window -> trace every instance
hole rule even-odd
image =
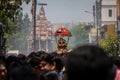
[[[108,12],[109,17],[112,17],[112,10],[110,8]]]

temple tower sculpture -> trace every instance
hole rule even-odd
[[[43,50],[47,52],[53,51],[52,50],[52,42],[51,44],[52,40],[52,27],[50,21],[48,21],[45,15],[44,7],[42,7],[48,5],[45,3],[39,3],[39,4],[41,7],[39,14],[39,16],[37,20],[36,21],[36,27],[37,41],[37,49],[39,50]]]

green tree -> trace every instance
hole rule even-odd
[[[22,12],[21,15],[20,13],[18,17],[20,17],[16,20],[15,21],[16,25],[19,26],[17,30],[16,34],[11,35],[13,36],[9,35],[12,36],[8,38],[8,42],[10,47],[8,48],[13,49],[17,49],[25,53],[27,53],[24,51],[27,51],[27,38],[28,40],[27,36],[29,35],[29,30],[31,26],[30,23],[31,23],[29,17],[27,13],[24,15],[24,18]]]
[[[14,36],[12,35],[17,36],[16,30],[17,32],[18,25],[16,25],[15,20],[16,19],[17,19],[20,12],[22,12],[22,7],[21,6],[23,2],[26,2],[27,4],[32,0],[0,0],[0,23],[2,23],[4,27],[4,38],[12,37]],[[10,36],[11,35],[13,36]],[[6,46],[6,43],[5,44]]]
[[[106,40],[105,38],[105,42],[103,46],[102,44],[101,46],[105,51],[107,51],[110,56],[117,56],[119,53],[119,49],[120,39],[116,36],[109,36]]]
[[[15,32],[14,27],[15,26],[10,25],[11,23],[15,25],[14,23],[14,19],[18,17],[19,12],[23,11],[22,10],[22,7],[21,6],[23,2],[26,2],[27,4],[32,0],[0,0],[0,21],[5,27],[5,32],[9,34],[11,34],[14,30]],[[10,29],[11,28],[13,29]]]
[[[72,39],[71,37],[70,39],[69,45],[71,46],[68,46],[72,48],[83,44],[87,44],[85,43],[89,41],[87,41],[88,39],[88,32],[85,28],[86,24],[83,24],[79,23],[78,25],[73,26],[71,30],[72,35]]]

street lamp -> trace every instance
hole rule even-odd
[[[84,11],[85,13],[89,13],[93,15],[93,20],[94,18],[93,23],[94,28],[95,26],[95,6],[93,4],[93,12],[89,11]]]
[[[89,11],[84,11],[85,13],[89,13],[93,15],[93,28],[92,26],[91,30],[89,34],[89,37],[90,43],[94,43],[95,41],[95,45],[97,43],[98,45],[98,30],[95,24],[95,6],[93,4],[93,12]],[[93,39],[93,37],[94,37],[94,38]]]
[[[99,16],[100,14],[101,13],[98,14],[98,10],[96,10],[98,6],[97,2],[98,4],[98,1],[102,1],[100,0],[96,0],[96,5],[93,5],[93,12],[88,11],[84,11],[87,13],[91,13],[93,15],[94,21],[93,20],[94,23],[93,24],[96,29],[96,41],[98,46],[99,42],[99,37],[98,26],[100,26],[100,20],[98,20],[98,16],[101,17]],[[99,4],[100,6],[100,3]]]

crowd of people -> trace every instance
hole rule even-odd
[[[120,80],[120,58],[119,56],[113,57],[109,56],[103,49],[98,46],[92,45],[83,45],[75,48],[71,51],[70,52],[66,52],[64,57],[60,57],[62,56],[56,52],[52,52],[48,53],[44,51],[40,51],[32,52],[27,56],[23,54],[20,54],[16,56],[10,55],[6,57],[5,55],[0,55],[0,80]]]

